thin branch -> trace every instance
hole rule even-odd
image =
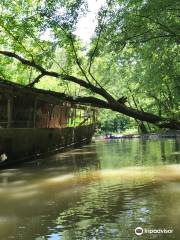
[[[45,51],[45,49],[41,46],[43,45],[39,43],[39,39],[37,39],[37,38],[31,31],[29,34],[28,32],[28,36],[27,33],[26,36],[30,37],[29,36],[30,35],[32,39],[36,41],[36,43],[44,53]],[[50,58],[56,65],[57,63],[57,66],[61,69],[64,74],[68,74],[67,73],[63,67],[56,61],[56,59],[50,56],[47,57]],[[65,83],[66,85],[66,87],[69,93],[70,93],[69,87],[67,82]],[[33,83],[35,80],[31,83],[34,85]]]
[[[128,43],[139,43],[137,42],[141,43],[144,43],[155,39],[164,38],[170,38],[174,36],[175,35],[167,34],[169,35],[164,34],[166,35],[158,35],[147,38],[141,40],[131,41]]]
[[[148,30],[146,31],[141,33],[131,36],[128,37],[123,40],[114,42],[117,43],[121,43],[123,45],[123,49],[124,48],[127,42],[128,41],[135,38],[140,37],[150,32],[150,30]],[[122,34],[126,34],[126,31],[123,31]]]
[[[2,76],[4,80],[6,80],[6,76],[1,72],[3,71],[0,71],[0,75]]]
[[[33,60],[33,56],[30,51],[29,52],[19,39],[12,34],[12,32],[11,32],[2,24],[0,24],[1,27],[4,28],[5,31],[20,45],[25,51],[26,52],[30,55]],[[45,51],[42,46],[38,41],[34,34],[31,33],[33,32],[29,32],[27,36],[26,32],[25,34],[28,38],[30,34],[34,41],[35,39],[36,43],[44,53]],[[47,57],[49,58],[55,63],[56,63],[59,68],[66,74],[67,74],[63,67],[54,59],[56,58],[53,58],[50,56]],[[41,77],[40,78],[38,77],[29,85],[32,86],[39,81]],[[68,89],[68,86],[67,87]]]
[[[36,41],[36,43],[44,53],[45,52],[47,51],[41,46],[43,45],[39,43],[37,38],[34,34],[30,33],[29,32],[27,36],[31,35],[31,38]],[[55,58],[53,58],[50,56],[47,57],[50,58],[56,65],[57,63],[58,68],[59,67],[66,75],[67,73],[61,65],[57,62]]]
[[[94,56],[98,48],[99,43],[101,35],[103,29],[103,25],[102,25],[100,30],[96,44],[93,52],[90,58],[89,69],[88,67],[88,72],[91,77],[100,88],[103,88],[100,83],[96,80],[91,71],[92,64],[94,59]]]
[[[104,18],[106,17],[107,11],[108,7],[105,11],[104,17],[103,15],[100,21],[101,21],[100,25],[101,23],[100,29],[96,43],[95,47],[91,55],[89,63],[88,72],[91,77],[99,87],[103,89],[103,88],[100,83],[96,80],[91,71],[91,69],[94,59],[95,54],[98,48],[102,32],[105,25],[103,22]],[[109,5],[111,2],[111,0],[107,3]]]
[[[71,45],[74,53],[75,59],[76,62],[83,75],[87,81],[88,82],[90,83],[90,81],[81,65],[79,60],[78,57],[76,49],[74,45],[74,42],[70,34],[67,33],[61,25],[59,25],[59,26],[64,33],[67,37],[68,38],[70,39]],[[54,58],[50,57],[62,70],[65,74],[67,74],[66,72],[59,64]],[[43,51],[44,51],[44,50],[41,45],[41,44],[38,43],[37,39],[34,35],[30,33],[32,35],[30,36],[34,38],[32,39],[36,39],[36,42]],[[90,74],[91,76],[99,86],[99,87],[103,88],[102,87],[98,82],[92,75],[93,74]],[[106,91],[105,88],[104,91]]]
[[[76,50],[74,44],[72,37],[70,35],[70,38],[73,49],[75,56],[76,62],[84,76],[87,81],[90,85],[95,87],[89,80],[85,72],[81,66],[81,65],[78,58]],[[109,101],[113,102],[114,100],[114,98],[102,87],[94,77],[92,77],[95,81],[100,88],[97,87],[95,88],[99,89],[99,91],[103,92],[106,96],[105,98]],[[90,75],[92,76],[92,74]]]
[[[33,60],[33,56],[30,51],[28,51],[24,45],[23,45],[21,41],[19,41],[19,39],[15,36],[14,35],[14,34],[5,27],[3,23],[0,22],[0,25],[5,31],[6,32],[21,46],[25,51],[26,52],[30,55]]]
[[[105,11],[105,13],[103,17],[101,19],[101,25],[100,29],[96,43],[95,47],[91,55],[89,63],[88,72],[91,77],[95,82],[97,85],[98,86],[103,90],[105,90],[103,86],[98,82],[94,76],[91,71],[91,69],[94,59],[95,54],[98,48],[101,36],[101,34],[105,25],[105,24],[102,23],[104,18],[105,18],[107,13],[108,7]],[[111,0],[106,4],[109,5],[110,5],[111,1]]]
[[[90,82],[85,72],[80,63],[77,53],[76,48],[75,48],[73,39],[70,33],[69,35],[59,23],[58,27],[59,26],[66,36],[70,41],[71,46],[74,53],[76,63],[81,71],[86,80],[86,81],[90,83]]]
[[[5,31],[19,44],[25,51],[26,52],[30,55],[33,60],[33,56],[29,50],[27,50],[27,49],[18,38],[13,35],[12,32],[11,32],[2,24],[0,24],[1,27],[4,28]],[[30,34],[34,41],[35,40],[36,40],[36,44],[40,47],[43,52],[45,52],[44,48],[42,46],[38,41],[34,34],[31,33],[33,32],[28,32],[28,34],[25,33],[25,34],[28,38]],[[67,74],[65,70],[63,68],[55,59],[55,58],[50,57],[52,56],[48,56],[49,58],[55,62],[58,66],[59,67],[60,67],[65,74]]]
[[[178,11],[179,13],[180,9],[176,8],[171,8],[169,9],[165,9],[168,11]]]
[[[90,82],[84,70],[81,65],[79,60],[77,54],[74,44],[74,42],[71,36],[69,36],[69,37],[73,51],[74,52],[75,60],[79,68],[87,81],[87,82],[91,83]]]
[[[31,87],[34,87],[35,84],[39,82],[41,78],[45,76],[45,73],[42,73],[38,75],[32,82],[25,86]]]
[[[98,36],[96,44],[93,52],[90,58],[89,69],[88,67],[89,74],[91,72],[91,68],[94,58],[94,56],[98,48],[99,43],[102,31],[103,31],[103,26],[102,24],[98,35]]]
[[[158,25],[162,28],[160,29],[163,29],[167,32],[174,36],[175,37],[179,37],[179,35],[173,31],[167,26],[156,20],[155,20],[148,16],[142,15],[137,15],[139,14],[135,15],[142,18],[145,18]]]

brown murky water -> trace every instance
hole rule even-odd
[[[64,153],[55,155],[42,160],[26,163],[15,168],[10,168],[0,172],[0,240],[6,240],[10,239],[21,240],[77,240],[81,239],[85,240],[138,239],[159,239],[163,240],[170,239],[180,240],[180,139],[165,139],[161,140],[118,140],[97,142],[87,146]],[[135,227],[143,227],[144,233],[140,236],[136,236],[135,231]],[[164,228],[169,233],[147,233],[147,231],[157,230],[164,231]]]

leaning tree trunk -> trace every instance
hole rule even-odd
[[[55,96],[63,96],[64,100],[65,100],[76,103],[85,104],[89,104],[94,107],[108,109],[125,115],[141,121],[153,124],[161,128],[166,128],[180,130],[180,121],[172,119],[170,119],[158,116],[151,113],[148,113],[141,110],[138,110],[120,103],[118,101],[114,102],[109,102],[93,97],[79,97],[73,98],[75,97],[64,95],[66,94],[59,93],[55,93],[51,92],[51,94],[55,94]],[[50,93],[49,91],[46,92]]]

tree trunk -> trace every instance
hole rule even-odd
[[[64,100],[67,100],[75,103],[88,104],[95,107],[109,109],[113,111],[118,112],[125,115],[141,121],[151,123],[161,128],[166,128],[180,130],[180,121],[172,119],[165,118],[149,113],[129,107],[124,104],[120,104],[118,101],[111,103],[105,101],[94,97],[80,97],[74,98],[70,96],[64,96]]]

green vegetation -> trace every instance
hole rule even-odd
[[[102,131],[109,129],[113,132],[137,128],[143,132],[152,131],[158,127],[163,128],[180,129],[179,115],[180,111],[179,104],[180,100],[179,65],[178,56],[180,36],[179,25],[179,16],[180,2],[176,0],[115,0],[107,1],[98,12],[98,23],[94,34],[89,44],[85,45],[75,34],[79,18],[88,11],[87,1],[83,0],[73,0],[69,1],[57,0],[32,0],[18,1],[2,0],[0,4],[0,45],[0,80],[7,80],[34,87],[48,89],[63,93],[71,97],[72,102],[87,103],[93,106],[113,110],[108,112],[103,110],[98,117]]]
[[[123,115],[119,116],[119,114],[115,112],[113,112],[109,110],[104,110],[99,113],[99,117],[98,118],[99,120],[97,124],[97,133],[100,134],[120,133],[127,133],[127,131],[133,133],[137,133],[138,130],[136,125],[134,119],[130,119],[129,117]]]

